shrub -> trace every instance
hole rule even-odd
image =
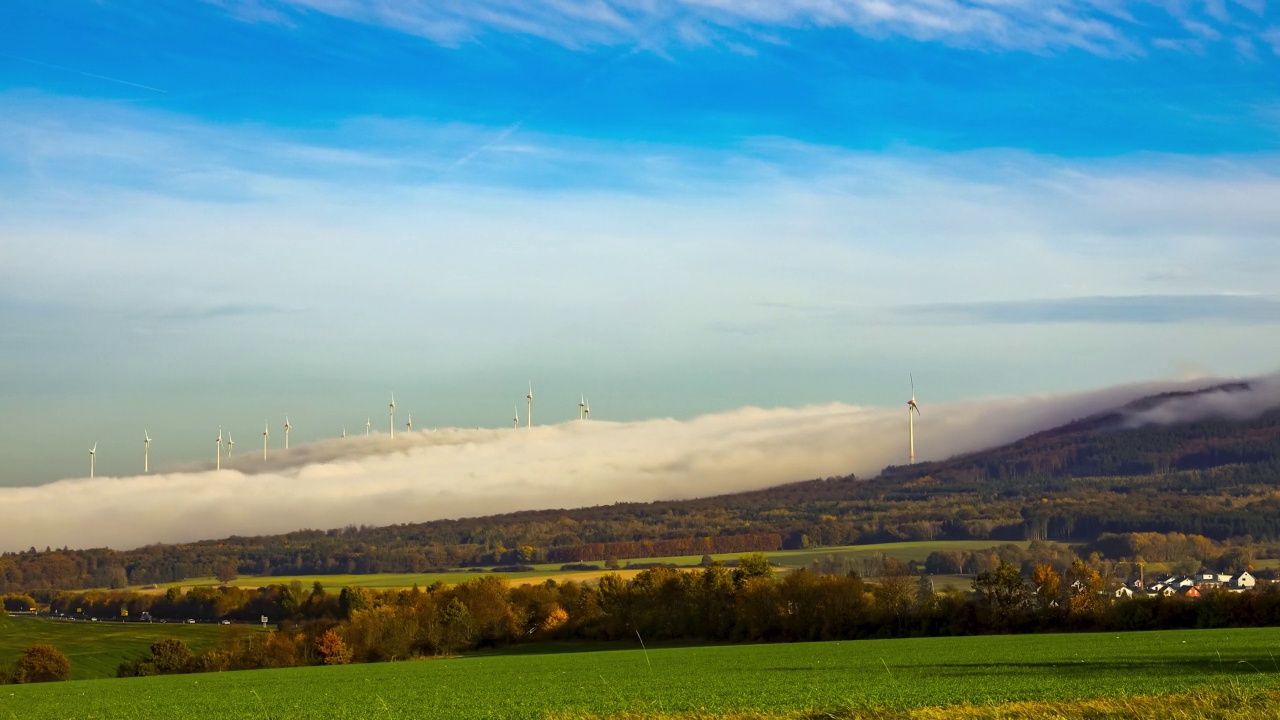
[[[157,672],[161,674],[171,674],[187,672],[192,660],[192,653],[182,640],[175,638],[164,638],[151,645],[151,661],[155,666]]]
[[[133,677],[166,674],[177,674],[195,671],[199,669],[190,650],[182,640],[170,637],[158,640],[150,647],[150,655],[122,662],[117,669],[117,677]]]
[[[3,596],[0,600],[4,609],[13,612],[28,612],[33,611],[37,608],[37,603],[30,595],[21,593],[11,593]]]
[[[71,670],[71,665],[67,657],[53,646],[49,645],[37,644],[29,647],[25,650],[23,656],[16,662],[16,680],[20,683],[29,683],[59,681],[67,680],[70,676]]]

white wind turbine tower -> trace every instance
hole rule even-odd
[[[267,458],[268,443],[269,433],[269,422],[264,422],[263,443],[263,459],[266,460]]]
[[[412,432],[413,427],[412,422],[412,417],[411,412],[408,415],[406,426],[406,432]]]
[[[144,474],[149,473],[149,446],[151,441],[148,431],[144,430]]]
[[[585,411],[586,405],[584,396],[580,396],[580,401],[578,406],[579,412],[579,420],[585,420]]]
[[[284,426],[285,436],[284,445],[284,449],[287,450],[289,449],[289,435],[291,426],[288,419],[288,416],[286,415]]]
[[[90,479],[94,478],[95,473],[95,469],[96,447],[97,443],[95,441],[94,445],[89,452],[90,464]]]
[[[371,418],[367,417],[366,428],[366,436],[369,436],[371,433]]]
[[[526,420],[528,429],[532,427],[532,415],[533,395],[530,381],[527,397],[527,416]]]
[[[513,422],[513,427],[519,429],[519,423],[518,406],[515,406],[515,412]]]
[[[342,430],[341,437],[345,439],[347,436],[345,425],[342,428]]]
[[[227,436],[227,456],[228,458],[232,457],[233,451],[234,441],[229,430]]]
[[[215,469],[220,471],[221,459],[221,453],[223,441],[222,432],[222,427],[220,426],[216,440],[215,461],[216,462]]]
[[[395,422],[395,405],[394,394],[392,392],[390,406],[390,435],[391,439],[394,439]]]
[[[590,420],[590,411],[589,402],[583,398],[583,402],[585,406],[583,411],[584,419]]]
[[[909,423],[909,463],[914,465],[915,459],[914,417],[920,413],[915,396],[913,375],[910,378],[912,393],[911,398],[907,403]]]

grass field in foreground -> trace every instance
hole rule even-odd
[[[831,556],[850,559],[874,558],[884,554],[906,561],[922,561],[933,551],[981,550],[1008,544],[1027,546],[1027,542],[1002,543],[989,540],[969,540],[965,541],[925,541],[815,548],[802,550],[786,550],[764,553],[775,565],[785,569],[808,567],[811,562]],[[287,584],[295,580],[308,587],[318,580],[328,589],[337,589],[348,585],[372,588],[408,588],[415,584],[424,587],[438,581],[453,584],[484,575],[485,572],[465,572],[345,575],[247,576],[236,579],[229,584],[242,587],[258,587],[270,584]],[[562,564],[538,564],[533,571],[521,573],[503,573],[508,580],[517,584],[537,584],[546,580],[595,582],[606,571],[561,571]],[[625,564],[670,563],[685,566],[695,566],[701,561],[702,555],[634,559],[623,561],[624,568],[620,573],[626,578],[638,571],[625,569]],[[169,587],[215,586],[219,584],[213,577],[193,578],[178,582],[144,588],[135,587],[129,589],[160,592]],[[743,552],[712,555],[715,560],[725,561],[737,559]],[[949,581],[945,585],[967,586],[967,582]],[[590,563],[603,567],[602,561]],[[952,580],[960,576],[946,576]]]
[[[178,637],[196,650],[216,645],[219,635],[218,625],[201,625],[70,621],[23,617],[0,618],[0,662],[7,663],[17,660],[28,646],[35,644],[50,644],[66,654],[71,662],[73,679],[113,677],[121,661],[145,654],[153,642],[164,637]]]
[[[0,690],[0,718],[77,718],[114,719],[213,717],[274,718],[534,718],[559,715],[686,713],[710,715],[747,710],[783,714],[807,710],[879,707],[885,710],[966,702],[983,703],[1171,693],[1230,683],[1246,690],[1275,687],[1280,680],[1280,628],[1261,629],[971,637],[569,652],[542,652],[526,647],[520,652],[444,660],[13,686]]]

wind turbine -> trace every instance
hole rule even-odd
[[[149,434],[145,429],[144,432],[144,474],[149,473],[149,445],[151,441]]]
[[[394,394],[392,392],[390,406],[390,433],[391,439],[394,439],[395,421],[395,405]]]
[[[527,397],[527,416],[526,420],[528,429],[532,427],[532,415],[533,395],[530,381]]]
[[[90,478],[92,479],[95,474],[95,467],[96,447],[97,443],[95,441],[93,448],[89,451],[90,463]]]
[[[914,464],[915,458],[914,417],[920,413],[915,396],[913,376],[909,376],[910,378],[912,392],[911,397],[907,404],[909,423],[909,464]]]
[[[222,434],[222,428],[220,425],[216,441],[216,450],[215,455],[216,465],[215,469],[220,471],[222,445],[223,441]]]
[[[585,406],[584,411],[584,419],[589,420],[590,416],[590,411],[589,402],[585,401],[584,397],[583,402]]]
[[[234,442],[231,435],[230,431],[228,431],[227,438],[227,450],[228,448],[227,456],[228,458],[232,457],[233,451]]]
[[[264,421],[263,444],[263,459],[266,460],[267,459],[267,455],[269,432],[269,423]]]
[[[519,429],[519,423],[518,406],[515,406],[515,412],[513,422],[513,427]]]
[[[369,436],[371,433],[371,418],[367,417],[366,428],[366,436]]]
[[[285,435],[284,448],[287,451],[289,447],[289,434],[291,426],[288,419],[288,416],[286,415],[284,426]]]
[[[346,439],[347,435],[345,425],[342,428],[342,432],[341,437]]]
[[[413,426],[412,421],[411,411],[408,415],[406,426],[406,432],[412,432]]]
[[[585,419],[585,411],[586,405],[584,396],[580,396],[580,401],[578,406],[579,412],[579,420]]]

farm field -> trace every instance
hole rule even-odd
[[[226,584],[230,586],[252,588],[276,584],[288,584],[296,580],[308,588],[319,581],[327,590],[334,591],[347,586],[381,589],[409,588],[415,585],[425,587],[437,581],[453,584],[492,574],[486,570],[482,572],[461,572],[439,573],[300,575],[243,576]],[[581,582],[593,582],[608,571],[560,571],[558,564],[555,571],[542,571],[500,574],[515,584],[534,584],[553,579],[559,582],[570,580]],[[214,577],[202,577],[154,586],[139,586],[126,589],[146,593],[162,593],[169,588],[215,587],[222,585]],[[623,570],[616,571],[625,578],[633,576],[640,570]]]
[[[1259,629],[970,637],[618,650],[576,651],[582,647],[522,648],[518,652],[429,661],[90,681],[7,687],[0,695],[0,717],[117,719],[210,717],[295,718],[535,718],[618,714],[692,713],[702,718],[746,710],[779,715],[820,710],[888,710],[966,702],[987,703],[1178,693],[1209,687],[1237,694],[1275,688],[1280,681],[1280,628]]]
[[[821,560],[831,557],[849,559],[872,559],[884,554],[906,562],[913,560],[923,562],[933,551],[981,550],[1011,544],[1024,548],[1029,545],[1029,541],[1015,541],[1001,542],[989,540],[965,540],[961,541],[924,541],[813,548],[798,550],[785,550],[763,553],[773,564],[788,568],[804,568],[815,560]],[[697,555],[628,560],[623,563],[646,563],[657,562],[696,565],[703,556]],[[712,555],[713,559],[721,561],[735,559],[744,553]]]
[[[114,677],[118,666],[124,660],[144,654],[155,640],[165,637],[179,637],[196,651],[216,645],[219,635],[219,627],[215,625],[202,625],[73,621],[23,617],[0,618],[0,663],[14,662],[31,644],[51,644],[67,655],[72,665],[72,676],[74,680]]]
[[[807,567],[811,562],[831,557],[852,560],[871,559],[883,554],[905,561],[922,561],[933,551],[976,550],[1011,544],[1026,547],[1026,541],[1008,543],[985,540],[971,541],[926,541],[815,548],[800,550],[787,550],[764,553],[770,561],[784,570]],[[416,584],[424,587],[434,582],[457,583],[480,576],[485,573],[464,571],[447,573],[266,576],[243,576],[227,584],[242,587],[257,587],[270,584],[287,584],[295,580],[307,587],[318,581],[329,590],[349,586],[376,588],[407,588]],[[561,582],[565,581],[594,582],[607,571],[561,571],[562,564],[533,564],[534,571],[503,574],[510,582],[536,584],[551,579]],[[685,566],[696,566],[703,559],[700,555],[628,559],[622,562],[623,568],[618,572],[627,578],[638,571],[626,569],[627,564],[668,563]],[[144,592],[162,592],[169,587],[217,586],[219,582],[210,576],[155,586],[135,587],[129,589]],[[744,553],[712,555],[714,560],[725,561],[733,560]],[[948,584],[954,584],[959,576],[946,576]],[[588,564],[604,566],[600,561]]]

